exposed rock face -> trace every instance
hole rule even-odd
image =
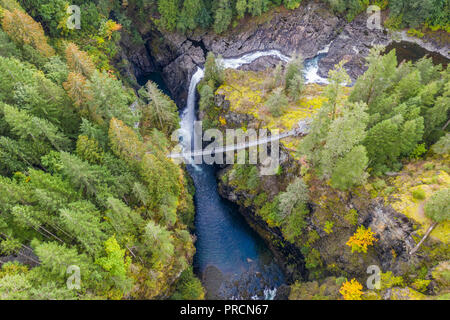
[[[301,54],[306,59],[315,57],[317,53],[331,43],[329,53],[319,61],[319,75],[325,78],[334,65],[344,59],[349,60],[345,66],[350,76],[355,79],[366,71],[365,58],[374,44],[387,45],[397,38],[407,41],[418,41],[408,37],[403,33],[393,36],[385,31],[376,29],[371,30],[367,26],[368,15],[364,12],[349,23],[344,18],[336,17],[323,2],[303,1],[301,6],[294,10],[287,10],[281,7],[260,17],[254,18],[247,18],[234,28],[219,36],[212,31],[196,31],[186,35],[175,33],[161,33],[149,22],[141,32],[146,43],[145,47],[134,48],[128,39],[123,39],[122,46],[132,66],[126,71],[138,77],[149,72],[162,72],[163,78],[180,108],[185,107],[190,78],[197,68],[204,64],[207,51],[211,51],[226,58],[237,57],[250,52],[275,49],[286,55]],[[279,61],[272,57],[262,57],[247,65],[241,66],[242,70],[258,71],[275,66]],[[448,58],[448,43],[443,49],[442,45],[431,43],[422,43],[428,50],[445,52]]]
[[[164,79],[173,96],[180,107],[186,105],[189,85],[189,80],[196,71],[196,66],[202,66],[205,61],[204,51],[199,47],[194,47],[189,40],[186,44],[189,46],[188,53],[180,55],[171,63],[162,69]]]
[[[398,213],[390,207],[386,207],[382,199],[377,199],[369,200],[365,197],[359,198],[350,197],[342,200],[346,208],[354,208],[359,214],[357,225],[363,225],[367,228],[370,228],[375,233],[378,240],[373,247],[370,247],[367,254],[352,253],[349,247],[345,244],[350,237],[354,232],[356,227],[347,224],[339,225],[334,232],[328,235],[320,229],[322,228],[312,221],[310,227],[314,228],[319,234],[321,238],[314,246],[318,249],[326,265],[334,264],[342,270],[348,273],[353,277],[357,277],[363,281],[368,278],[367,269],[370,265],[377,265],[383,272],[391,271],[395,274],[403,274],[413,261],[409,253],[414,246],[414,241],[411,235],[414,231],[412,223],[404,216]]]
[[[342,199],[342,206],[332,209],[326,208],[326,212],[334,217],[327,217],[334,222],[333,232],[327,234],[323,228],[323,222],[320,217],[323,213],[316,214],[319,205],[313,202],[311,204],[312,211],[306,219],[305,235],[313,230],[320,236],[311,247],[318,251],[323,264],[321,268],[321,276],[338,276],[343,272],[358,279],[364,283],[371,274],[367,274],[367,268],[372,265],[378,266],[382,272],[391,271],[395,274],[403,274],[415,261],[416,257],[411,257],[409,254],[415,243],[411,235],[414,231],[412,223],[408,219],[391,208],[385,206],[382,199],[353,198],[350,196]],[[257,215],[253,206],[246,206],[246,200],[256,196],[238,189],[220,179],[219,190],[221,195],[229,200],[238,204],[242,213],[253,227],[264,238],[274,243],[283,243],[282,247],[275,244],[274,250],[279,252],[283,256],[279,259],[284,263],[287,273],[295,279],[307,275],[303,262],[304,258],[298,245],[294,245],[287,242],[278,228],[271,228]],[[370,247],[367,253],[352,253],[346,243],[360,224],[374,231],[378,240],[373,247]],[[264,191],[272,196],[285,190],[286,184],[293,179],[290,174],[284,174],[280,177],[274,176],[260,179]],[[350,208],[354,208],[358,213],[358,222],[354,225],[346,222],[343,213]],[[289,160],[285,159],[283,173],[288,168],[296,165]],[[299,270],[289,269],[288,265],[295,265]],[[226,173],[227,168],[221,174]]]
[[[144,36],[147,51],[143,48],[135,49],[127,45],[125,40],[124,46],[132,65],[136,77],[149,72],[161,71],[165,81],[179,107],[183,107],[186,103],[189,81],[197,66],[203,66],[207,52],[211,51],[226,58],[235,57],[254,51],[276,49],[287,55],[301,53],[304,58],[312,58],[337,36],[337,32],[345,23],[330,12],[325,4],[311,1],[292,11],[281,8],[275,12],[271,12],[264,21],[262,17],[258,19],[250,18],[224,35],[217,35],[213,31],[192,33],[186,36],[175,33],[168,33],[162,34],[154,28]],[[278,63],[277,59],[266,57],[255,60],[251,65],[241,67],[245,70],[260,70],[274,66]]]
[[[449,59],[450,46],[448,45],[448,41],[438,42],[434,39],[429,37],[425,37],[426,40],[408,36],[406,31],[395,32],[384,29],[369,29],[367,26],[368,16],[366,13],[362,13],[351,22],[347,24],[333,41],[327,55],[319,61],[319,75],[323,77],[327,77],[328,71],[343,59],[348,60],[345,67],[350,77],[354,80],[364,73],[367,69],[365,58],[369,53],[370,49],[375,45],[380,45],[387,46],[395,42],[404,42],[413,43],[430,52],[441,55],[443,59]]]
[[[352,79],[355,79],[364,73],[366,69],[366,63],[364,58],[368,55],[370,48],[377,44],[382,45],[386,45],[390,43],[390,38],[386,31],[376,29],[370,30],[367,26],[367,14],[361,14],[350,23],[345,26],[342,31],[332,43],[328,54],[319,61],[319,75],[323,77],[327,77],[328,71],[334,67],[334,65],[344,59],[348,60],[345,67]]]
[[[25,247],[24,247],[20,249],[20,251],[16,254],[5,256],[0,256],[0,264],[3,264],[7,262],[18,262],[25,265],[32,267],[38,266],[40,262],[38,257],[31,248]]]
[[[378,235],[379,239],[375,247],[375,250],[379,258],[381,263],[380,267],[384,270],[390,270],[396,273],[400,273],[404,263],[409,263],[412,258],[408,253],[415,247],[415,242],[411,235],[414,231],[413,226],[406,216],[398,213],[391,208],[384,206],[383,200],[375,200],[369,204],[368,210],[362,210],[360,218],[361,224],[369,227]],[[395,251],[395,261],[391,258]]]
[[[342,23],[335,15],[330,12],[325,4],[311,1],[303,4],[297,9],[290,11],[284,9],[280,9],[265,20],[263,19],[253,19],[233,29],[223,36],[219,36],[212,32],[192,36],[202,40],[206,48],[225,57],[235,57],[245,53],[260,50],[276,49],[287,55],[295,53],[301,53],[304,58],[311,58],[315,56],[317,52],[325,47],[336,35],[336,33]]]

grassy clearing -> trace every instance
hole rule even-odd
[[[404,167],[399,176],[387,179],[388,185],[395,188],[389,195],[385,195],[385,200],[397,211],[402,213],[417,222],[420,226],[419,233],[424,234],[433,222],[426,216],[423,208],[427,200],[437,191],[450,187],[450,176],[448,173],[450,162],[448,158],[441,158],[415,161],[410,163]],[[441,241],[447,245],[450,241],[450,222],[439,223],[432,232],[430,236]],[[424,194],[424,198],[417,196],[418,190],[420,194]]]
[[[274,117],[269,111],[265,104],[272,91],[271,84],[273,78],[272,74],[272,70],[257,72],[233,70],[229,69],[225,72],[225,83],[217,89],[216,94],[224,95],[226,100],[230,101],[230,110],[235,113],[250,114],[254,116],[258,123],[253,125],[257,128],[260,124],[263,128],[274,129],[278,129],[282,132],[288,131],[296,127],[299,121],[313,116],[326,100],[322,95],[323,91],[325,87],[318,84],[310,84],[306,86],[300,99],[296,101],[291,101],[285,106],[283,114],[279,117]],[[287,149],[294,151],[296,150],[300,139],[296,138],[291,138],[281,141]]]

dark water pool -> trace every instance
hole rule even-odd
[[[153,72],[151,73],[142,75],[136,79],[138,83],[140,86],[144,86],[148,81],[151,81],[157,84],[160,90],[164,92],[166,95],[171,96],[170,91],[164,81],[160,72]]]
[[[403,61],[412,61],[414,62],[424,57],[424,56],[428,56],[432,58],[434,64],[440,64],[447,68],[449,60],[445,57],[438,53],[428,51],[417,44],[403,41],[399,42],[394,42],[387,46],[385,52],[389,52],[393,49],[397,50],[396,51],[398,62],[400,63]]]
[[[196,188],[195,202],[196,208],[196,216],[195,221],[197,240],[196,246],[197,250],[194,259],[194,268],[197,274],[201,276],[203,281],[209,292],[209,298],[236,299],[241,298],[246,299],[255,298],[264,299],[273,298],[276,288],[283,283],[284,277],[280,269],[274,261],[274,257],[258,234],[248,225],[234,204],[220,197],[217,189],[216,170],[213,166],[203,165],[199,166],[188,166],[188,170],[192,177]]]

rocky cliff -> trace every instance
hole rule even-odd
[[[278,176],[260,176],[257,191],[240,187],[229,173],[232,169],[229,167],[221,171],[219,178],[219,189],[222,196],[227,199],[238,204],[242,213],[259,234],[265,239],[278,255],[291,279],[299,279],[303,278],[318,279],[328,276],[346,276],[358,279],[364,283],[368,276],[367,268],[372,265],[378,266],[383,271],[391,271],[395,274],[403,274],[417,261],[408,254],[415,245],[412,235],[414,231],[413,224],[409,219],[386,205],[381,198],[372,199],[362,188],[358,194],[339,192],[318,181],[309,182],[311,190],[310,194],[311,200],[309,204],[310,211],[306,218],[306,225],[303,230],[303,235],[293,243],[287,241],[278,227],[269,226],[258,213],[259,209],[256,200],[260,194],[268,194],[268,202],[277,194],[284,191],[287,185],[299,171],[299,163],[286,155],[281,163],[283,173]],[[352,253],[346,243],[360,225],[370,229],[376,234],[377,242],[367,253]],[[326,225],[332,223],[332,230],[327,230]]]
[[[144,29],[143,34],[145,47],[136,48],[125,42],[123,46],[128,57],[132,64],[132,68],[137,77],[143,74],[157,71],[161,71],[168,87],[179,106],[185,106],[190,78],[195,71],[197,66],[202,66],[207,52],[211,51],[226,58],[239,56],[243,54],[260,50],[276,49],[287,55],[299,53],[306,59],[314,57],[318,51],[324,49],[338,34],[345,24],[345,20],[339,18],[330,12],[325,4],[309,1],[295,10],[288,10],[280,8],[268,12],[261,17],[244,19],[239,25],[222,35],[218,35],[211,31],[199,31],[186,35],[182,35],[175,33],[160,33],[154,25]],[[253,63],[267,67],[274,63],[271,59],[263,58]]]
[[[138,46],[130,44],[130,40],[125,37],[122,42],[124,53],[131,63],[128,72],[138,77],[153,72],[161,72],[166,83],[179,107],[183,107],[186,103],[189,81],[197,66],[203,66],[207,52],[211,51],[226,58],[237,57],[250,52],[275,49],[287,55],[301,54],[305,59],[312,58],[329,45],[329,52],[319,63],[319,74],[325,78],[331,68],[343,59],[347,60],[346,69],[354,80],[366,70],[364,59],[372,46],[378,44],[387,45],[394,41],[406,41],[415,42],[431,51],[439,52],[448,58],[448,42],[424,41],[409,37],[403,32],[389,32],[385,29],[368,29],[367,24],[368,15],[363,13],[350,22],[343,17],[339,17],[332,13],[325,3],[313,1],[304,1],[300,7],[294,10],[287,10],[281,7],[272,10],[259,17],[241,19],[235,27],[223,34],[218,35],[211,31],[198,30],[186,35],[175,33],[162,33],[149,21],[144,25],[140,25],[139,29],[145,44]],[[261,70],[275,65],[279,61],[269,57],[263,57],[241,68],[245,70]]]

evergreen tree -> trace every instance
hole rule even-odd
[[[233,15],[233,11],[231,5],[231,1],[229,0],[218,0],[218,6],[216,11],[215,12],[213,29],[214,28],[215,33],[219,34],[227,30],[232,20]]]
[[[207,27],[210,21],[209,13],[206,8],[203,0],[185,0],[183,3],[183,7],[179,16],[177,24],[177,29],[184,33],[187,30],[195,30],[198,26]]]
[[[269,3],[269,0],[248,0],[247,6],[248,10],[249,13],[253,16],[258,16],[262,14],[263,12],[267,11]]]
[[[214,90],[222,84],[224,80],[224,70],[222,65],[220,61],[221,57],[219,56],[216,58],[213,52],[208,52],[206,59],[205,66],[204,77],[202,81],[203,83],[207,83],[211,85],[212,89]]]
[[[301,178],[298,177],[287,187],[286,192],[281,193],[279,197],[279,207],[281,214],[285,217],[289,216],[292,212],[295,206],[304,206],[309,199],[307,186]]]
[[[396,71],[397,61],[395,51],[393,50],[386,55],[382,56],[383,47],[375,46],[371,51],[369,55],[366,59],[368,63],[368,69],[358,80],[355,85],[349,98],[350,101],[354,102],[361,101],[367,104],[369,113],[374,114],[380,112],[385,105],[380,105],[379,101],[384,98],[383,94],[387,89],[391,87],[397,73]]]
[[[266,107],[274,117],[280,117],[284,112],[285,107],[287,106],[289,101],[288,100],[284,93],[282,92],[281,88],[276,88],[273,92],[269,97],[266,102],[265,105]]]
[[[152,260],[156,268],[161,268],[168,263],[174,254],[174,249],[173,238],[171,234],[168,230],[151,221],[145,226],[144,242],[147,246],[146,250],[150,252],[152,256]]]
[[[144,127],[156,128],[167,135],[169,135],[179,127],[179,119],[177,105],[157,87],[155,83],[148,81],[146,85],[146,92],[141,91],[141,94],[147,99],[148,103],[143,109],[141,121]]]
[[[238,18],[240,18],[240,19],[244,17],[246,12],[247,12],[247,0],[237,0],[236,3],[236,10]]]
[[[60,214],[65,227],[68,232],[76,237],[77,241],[83,246],[86,252],[94,256],[100,253],[103,243],[106,239],[103,230],[101,222],[101,214],[92,203],[85,201],[81,201],[79,202],[74,202],[68,205],[67,208],[60,209]]]
[[[90,78],[96,69],[92,61],[86,52],[80,50],[77,45],[73,43],[69,43],[66,48],[65,53],[68,66],[71,71],[82,75],[87,78]]]
[[[59,150],[64,150],[68,148],[70,142],[69,139],[60,132],[57,127],[45,120],[37,117],[31,116],[25,111],[21,111],[6,104],[3,109],[4,111],[4,116],[6,121],[10,127],[12,132],[18,137],[23,140],[31,141],[36,143],[36,150],[40,150],[44,153],[47,148],[51,146]]]
[[[201,86],[199,93],[200,94],[199,107],[201,111],[205,111],[214,106],[214,93],[213,89],[207,84],[205,84]]]
[[[365,147],[361,145],[354,147],[354,148],[342,158],[338,160],[332,174],[331,179],[331,187],[339,189],[346,190],[354,186],[362,185],[367,177],[366,168],[367,170],[368,160],[367,153]]]
[[[304,82],[303,77],[303,58],[300,56],[296,56],[287,64],[285,72],[285,89],[290,98],[294,100],[298,99],[300,94],[303,89]]]
[[[366,136],[366,129],[369,118],[366,112],[368,106],[363,103],[351,103],[347,102],[343,99],[342,84],[348,81],[349,78],[341,62],[334,70],[330,71],[330,82],[325,91],[326,96],[328,100],[322,107],[314,118],[311,127],[310,133],[304,138],[299,147],[299,151],[300,155],[305,155],[320,177],[326,179],[332,178],[332,184],[337,188],[344,189],[363,182],[366,176],[365,171],[367,164],[365,153],[365,148],[358,147],[364,140]],[[357,166],[351,167],[351,160],[357,161]],[[343,171],[347,169],[351,170],[348,173]]]
[[[434,193],[425,205],[424,209],[427,216],[435,222],[442,222],[450,220],[450,201],[449,203],[450,195],[450,188],[446,188]]]
[[[392,169],[399,169],[398,158],[401,151],[399,147],[399,133],[400,133],[398,121],[394,121],[393,119],[388,119],[377,124],[368,131],[364,144],[366,147],[370,161],[369,162],[370,167],[374,168],[376,173],[384,173]]]
[[[329,178],[331,175],[340,159],[346,156],[352,149],[363,141],[366,135],[366,126],[368,117],[365,111],[367,107],[363,104],[352,104],[354,105],[349,105],[341,112],[341,116],[333,121],[330,126],[325,142],[321,152],[321,158],[319,167],[319,171],[324,178]]]
[[[179,8],[180,2],[179,0],[158,0],[158,10],[161,15],[161,22],[163,27],[169,31],[171,31],[175,30],[177,24],[179,12]]]
[[[450,133],[448,133],[440,139],[432,148],[433,152],[442,155],[448,154],[450,151]]]
[[[131,96],[129,92],[123,90],[122,83],[118,80],[104,72],[102,73],[95,71],[87,85],[86,95],[90,98],[87,102],[90,113],[96,115],[92,120],[97,120],[100,125],[108,126],[111,118],[120,118],[125,123],[130,126],[134,126],[138,119],[138,118],[129,107],[135,98]]]

